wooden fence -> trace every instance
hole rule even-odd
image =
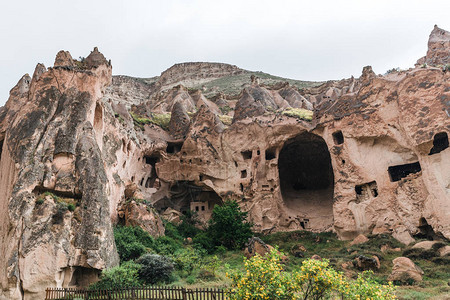
[[[64,300],[68,299],[79,300],[120,300],[124,299],[137,300],[215,300],[223,300],[228,299],[225,291],[221,289],[207,288],[187,289],[182,287],[158,286],[149,286],[151,287],[135,288],[131,288],[104,290],[95,290],[68,288],[46,288],[46,300]]]

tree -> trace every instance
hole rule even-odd
[[[246,221],[247,217],[247,212],[242,212],[237,202],[228,200],[224,204],[223,206],[215,206],[213,210],[211,219],[209,223],[208,232],[214,243],[218,246],[222,245],[229,249],[239,249],[243,247],[248,238],[250,238],[253,234],[251,229],[253,224]]]

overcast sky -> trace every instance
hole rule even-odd
[[[364,65],[372,65],[375,73],[382,73],[393,67],[407,68],[413,66],[416,60],[426,53],[428,36],[435,24],[450,31],[450,1],[372,0],[339,1],[335,0],[283,1],[244,1],[183,0],[135,1],[96,0],[80,1],[54,0],[12,1],[0,0],[0,105],[4,104],[9,95],[9,91],[26,72],[32,74],[38,61],[50,67],[58,50],[69,50],[74,58],[87,56],[95,45],[112,62],[114,74],[123,74],[138,77],[150,77],[158,75],[175,63],[191,61],[205,61],[230,63],[245,69],[264,72],[290,78],[306,80],[318,80],[339,79],[353,75],[358,78]]]

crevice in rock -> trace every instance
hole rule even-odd
[[[68,191],[59,191],[52,189],[47,188],[42,186],[36,186],[33,190],[33,192],[35,195],[39,195],[45,193],[45,192],[49,192],[55,195],[56,196],[64,198],[72,198],[78,200],[82,199],[82,194],[72,192]]]
[[[166,153],[171,154],[175,154],[181,151],[183,144],[183,142],[168,142],[167,144]]]

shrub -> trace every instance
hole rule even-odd
[[[195,276],[190,275],[190,277],[189,275],[186,279],[186,282],[189,284],[193,284],[197,281],[196,280]]]
[[[173,223],[167,222],[163,225],[165,225],[165,236],[169,237],[175,240],[183,240],[183,238],[179,232],[177,228]]]
[[[247,212],[242,212],[236,201],[226,201],[223,206],[215,206],[213,210],[211,219],[209,223],[208,234],[217,246],[222,245],[229,249],[241,249],[245,243],[253,234],[251,230],[252,224],[246,221],[247,217]]]
[[[173,263],[174,261],[175,266],[178,270],[187,272],[188,275],[191,275],[193,271],[196,266],[200,265],[202,257],[201,253],[197,250],[195,250],[191,248],[184,248],[182,249],[177,251],[172,257]]]
[[[117,250],[121,261],[125,261],[138,258],[143,254],[147,252],[150,248],[154,247],[154,241],[152,237],[140,227],[122,226],[118,226],[114,228],[114,234]]]
[[[142,282],[139,278],[138,272],[141,266],[131,261],[126,262],[120,266],[118,266],[108,269],[103,270],[100,277],[100,281],[93,284],[88,288],[92,289],[111,289],[133,287],[137,287],[142,286]]]
[[[245,269],[243,273],[236,273],[229,275],[227,274],[232,280],[230,292],[230,299],[236,300],[251,299],[294,299],[295,291],[295,285],[291,280],[289,274],[283,271],[282,265],[280,262],[281,257],[276,250],[272,250],[271,252],[262,257],[258,254],[245,261]]]
[[[216,250],[216,248],[212,239],[208,234],[203,232],[196,235],[193,239],[193,243],[195,248],[200,249],[204,249],[206,252],[211,254],[212,253]]]
[[[158,253],[166,255],[169,255],[174,253],[178,250],[182,248],[182,243],[170,237],[166,236],[161,236],[156,239],[152,248]]]
[[[138,272],[140,279],[149,284],[155,284],[159,282],[170,282],[171,274],[174,269],[174,267],[170,259],[164,256],[155,254],[145,254],[139,258],[136,262],[141,265],[141,266]]]
[[[391,282],[387,285],[380,285],[374,280],[372,271],[366,271],[360,274],[359,273],[357,280],[345,285],[341,291],[344,295],[343,299],[363,299],[384,300],[397,299],[394,293],[395,289]]]
[[[197,216],[197,213],[189,210],[181,218],[182,222],[177,226],[178,231],[184,238],[190,237],[192,238],[202,231],[198,228],[196,226],[200,223]]]
[[[293,278],[297,288],[304,299],[322,299],[328,297],[342,286],[345,286],[346,282],[344,276],[340,273],[329,267],[329,263],[326,259],[321,261],[312,259],[309,259],[302,262],[302,265],[300,271],[293,274]]]

